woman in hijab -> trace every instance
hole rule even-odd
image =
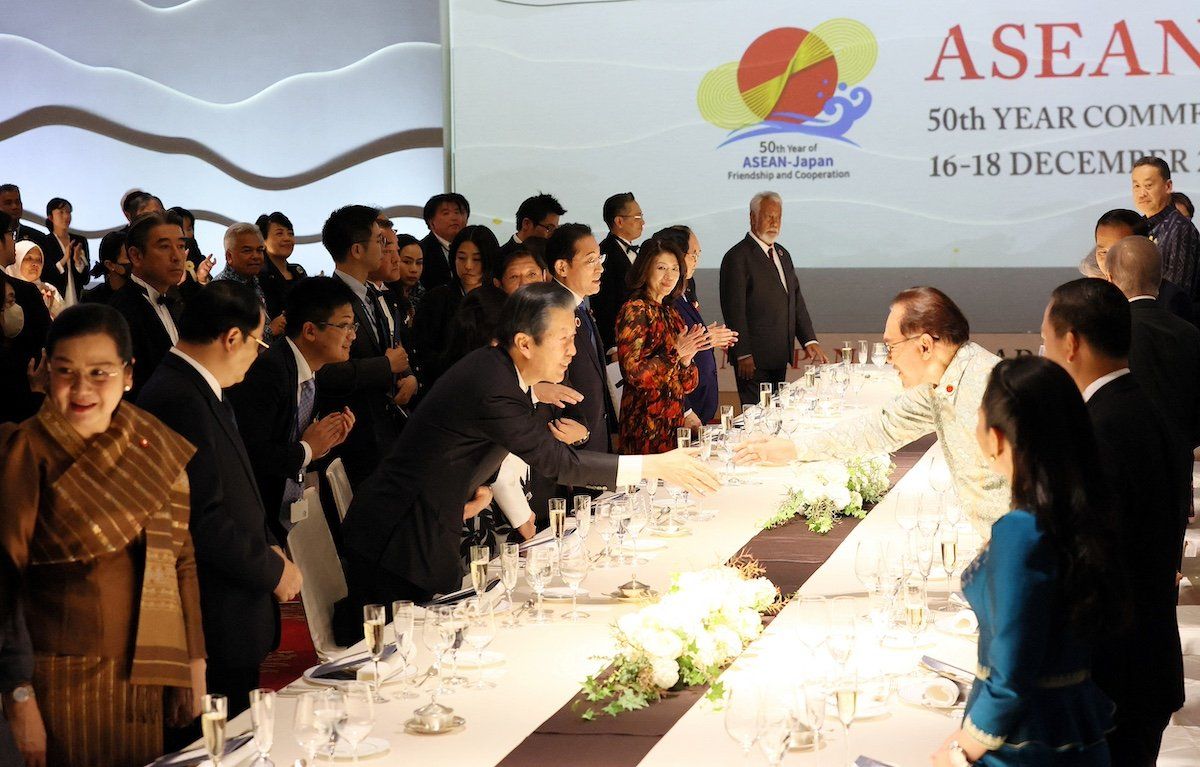
[[[58,315],[65,307],[63,297],[57,288],[41,279],[44,262],[44,255],[40,246],[31,240],[24,240],[16,243],[16,257],[14,263],[5,269],[10,276],[35,284],[40,289],[52,319]]]

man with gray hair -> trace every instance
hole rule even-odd
[[[258,276],[263,267],[265,258],[265,244],[258,226],[247,222],[238,222],[229,226],[224,234],[223,243],[225,252],[226,266],[213,280],[229,280],[242,283],[253,289],[265,311],[267,304]],[[264,342],[269,343],[284,333],[285,319],[282,313],[278,317],[272,318],[264,329]]]
[[[1130,302],[1132,333],[1129,366],[1152,402],[1159,410],[1168,424],[1192,450],[1200,445],[1200,330],[1172,313],[1158,301],[1158,296],[1163,268],[1159,249],[1155,243],[1142,236],[1129,236],[1120,240],[1109,249],[1105,259],[1110,281],[1119,288]]]
[[[767,191],[755,195],[750,202],[750,232],[724,255],[720,272],[720,299],[723,317],[727,326],[738,334],[738,341],[729,351],[730,358],[736,361],[736,376],[740,400],[743,404],[758,403],[760,383],[775,383],[785,380],[787,365],[792,361],[793,339],[798,339],[805,350],[805,358],[822,364],[828,361],[817,339],[789,252],[776,242],[781,227],[782,201],[778,193]]]

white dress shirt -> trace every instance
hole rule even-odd
[[[171,347],[170,352],[184,360],[200,374],[208,384],[219,401],[223,399],[223,394],[221,386],[215,377],[199,362],[180,350],[176,347]]]
[[[135,275],[130,274],[130,280],[146,289],[146,298],[170,337],[172,344],[178,343],[179,338],[177,329],[172,316],[166,306],[157,302],[163,294]]]
[[[1085,388],[1082,395],[1086,404],[1094,394],[1107,384],[1121,377],[1130,373],[1130,369],[1126,367],[1114,371],[1095,380]]]
[[[302,384],[314,378],[314,373],[304,356],[292,340],[285,336],[285,340],[294,354],[298,372],[297,380],[296,403],[300,403]],[[304,456],[301,468],[300,474],[304,473],[312,459],[312,449],[305,441],[300,440],[300,444],[303,450]]]

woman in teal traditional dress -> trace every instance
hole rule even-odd
[[[1093,636],[1122,617],[1124,602],[1111,529],[1111,512],[1088,416],[1078,390],[1065,370],[1043,358],[1027,357],[1003,361],[994,368],[981,405],[977,437],[994,470],[1010,480],[1013,509],[994,523],[990,541],[962,575],[963,591],[979,619],[978,667],[961,729],[951,735],[932,756],[933,765],[1038,765],[1104,767],[1111,764],[1104,734],[1112,727],[1112,703],[1090,679]]]

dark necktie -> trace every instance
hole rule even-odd
[[[640,245],[628,244],[627,247],[628,251],[637,254],[640,252]]]
[[[384,294],[372,285],[367,285],[367,308],[372,320],[376,337],[381,347],[386,350],[392,347],[390,330],[383,313],[379,300]]]
[[[292,442],[299,441],[312,420],[315,398],[315,380],[311,378],[300,384],[296,418],[293,424],[290,437]],[[281,510],[284,519],[290,518],[289,509],[291,504],[303,497],[303,486],[300,476],[286,478]]]

